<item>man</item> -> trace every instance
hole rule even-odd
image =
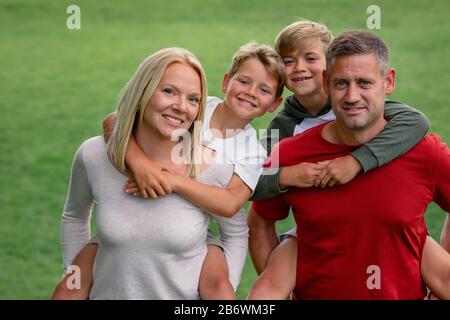
[[[349,184],[326,189],[318,188],[301,189],[293,188],[279,197],[252,203],[256,213],[249,213],[250,240],[251,254],[259,260],[268,247],[272,248],[276,242],[275,221],[286,218],[291,207],[298,227],[298,251],[294,294],[297,299],[421,299],[426,295],[421,273],[422,254],[429,260],[437,255],[428,255],[430,248],[424,214],[428,205],[432,200],[439,204],[443,210],[450,212],[450,152],[436,135],[427,135],[419,144],[399,158],[386,165],[356,178]],[[379,38],[369,32],[351,31],[342,34],[333,41],[327,52],[327,71],[324,75],[325,91],[329,94],[336,120],[316,127],[300,135],[281,142],[272,152],[272,157],[279,157],[280,166],[288,166],[303,162],[320,162],[348,154],[380,133],[386,123],[383,114],[385,97],[393,92],[395,85],[395,69],[389,68],[387,47]],[[444,248],[450,248],[449,228],[445,227],[441,241]],[[425,264],[426,268],[422,265],[422,275],[437,272],[436,264]],[[448,276],[445,270],[438,274],[442,279]]]

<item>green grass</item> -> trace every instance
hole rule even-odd
[[[62,263],[59,241],[60,217],[65,200],[72,157],[79,144],[89,137],[100,134],[102,117],[114,110],[119,91],[144,57],[162,47],[179,46],[188,48],[198,56],[206,69],[211,95],[220,95],[220,83],[232,55],[240,45],[251,40],[271,44],[282,27],[300,18],[307,18],[325,23],[334,34],[353,28],[365,29],[366,9],[372,1],[302,1],[298,0],[266,1],[255,0],[239,1],[218,0],[204,1],[175,0],[169,1],[35,1],[1,0],[0,5],[0,77],[1,89],[0,112],[0,299],[47,299],[61,274]],[[433,132],[439,133],[446,142],[450,141],[448,94],[450,71],[450,22],[447,16],[450,11],[450,3],[443,1],[377,1],[382,13],[382,30],[375,31],[391,46],[391,62],[397,69],[397,88],[393,97],[421,110],[430,118]],[[67,30],[66,25],[66,6],[77,3],[81,8],[81,30]],[[445,215],[434,205],[427,211],[427,219],[432,236],[438,237]],[[238,294],[243,299],[256,276],[248,258]],[[265,128],[273,115],[269,114],[252,122],[256,128]],[[291,221],[280,225],[284,230]]]

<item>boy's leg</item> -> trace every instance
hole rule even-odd
[[[229,280],[227,262],[224,253],[220,247],[210,244],[212,245],[207,245],[207,253],[204,261],[202,267],[199,282],[199,291],[201,299],[206,300],[229,300],[236,299],[236,295],[232,286]]]
[[[252,300],[288,299],[295,287],[296,279],[297,255],[297,239],[294,237],[288,236],[274,249],[269,258],[266,269],[259,276],[251,288],[247,299]]]
[[[439,245],[435,240],[428,236],[422,253],[421,270],[422,277],[425,283],[432,293],[433,294],[441,299],[450,299],[450,254]]]
[[[98,247],[98,244],[90,243],[83,247],[74,260],[72,264],[79,267],[80,273],[80,289],[75,288],[71,289],[68,285],[71,281],[72,274],[66,274],[56,287],[51,298],[53,300],[84,300],[89,298],[89,296],[93,281],[93,267]]]

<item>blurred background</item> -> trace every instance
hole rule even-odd
[[[376,4],[381,10],[381,29],[371,30],[381,37],[391,48],[391,65],[397,69],[397,87],[391,98],[399,100],[424,112],[432,123],[431,131],[439,134],[446,143],[450,142],[450,110],[448,106],[450,77],[450,1],[376,1],[234,0],[108,1],[44,1],[0,0],[0,278],[0,299],[48,299],[62,274],[62,258],[59,239],[60,218],[66,195],[72,158],[79,145],[87,138],[101,134],[103,117],[114,110],[119,92],[145,57],[160,48],[172,46],[186,47],[197,55],[206,70],[210,95],[222,96],[220,91],[222,78],[230,63],[232,54],[243,44],[252,40],[271,45],[278,32],[285,26],[301,18],[325,23],[334,35],[349,29],[368,29],[367,22],[371,15],[366,8]],[[446,214],[435,205],[431,205],[425,216],[431,235],[437,240]],[[239,298],[244,299],[256,276],[249,256],[238,292]],[[65,11],[69,5],[78,5],[81,11],[81,29],[68,29],[66,23],[70,15]],[[265,128],[274,114],[268,114],[252,123],[257,128]],[[278,225],[280,232],[290,227],[294,220],[289,219]]]

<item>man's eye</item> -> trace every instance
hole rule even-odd
[[[366,88],[370,87],[371,83],[370,81],[362,80],[360,82],[361,87]]]
[[[338,88],[344,88],[346,86],[346,82],[344,81],[339,81],[335,83],[335,87]]]

